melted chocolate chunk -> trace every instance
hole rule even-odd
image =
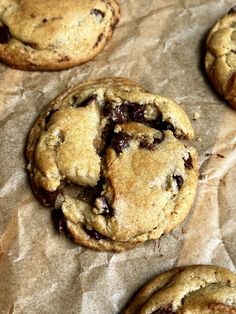
[[[192,169],[193,167],[192,161],[193,161],[191,156],[189,153],[189,156],[187,160],[184,160],[184,164],[187,169]]]
[[[33,49],[38,49],[38,47],[37,43],[31,42],[22,42],[24,45],[25,46],[29,47]]]
[[[59,234],[62,234],[66,229],[66,224],[65,219],[63,213],[61,209],[53,209],[52,213],[51,214],[54,225]]]
[[[50,120],[52,116],[55,112],[59,110],[60,109],[51,109],[53,110],[49,111],[45,119],[45,125],[46,123],[47,125]]]
[[[180,190],[184,182],[183,177],[178,175],[174,175],[173,177],[176,181],[179,191]]]
[[[165,135],[162,131],[160,137],[156,137],[154,138],[154,142],[152,143],[157,144],[158,144],[162,143],[165,139]]]
[[[79,107],[85,107],[91,103],[92,101],[96,101],[97,97],[97,94],[93,94],[81,102],[78,106]]]
[[[228,14],[236,13],[236,6],[234,6],[229,10]]]
[[[103,239],[107,238],[106,237],[95,230],[94,229],[90,230],[87,229],[85,225],[84,224],[83,228],[86,233],[91,237],[97,240]]]
[[[146,139],[142,139],[140,142],[140,147],[145,148],[150,150],[154,150],[156,146],[154,143],[147,142],[149,141]]]
[[[105,13],[98,9],[92,9],[90,13],[90,14],[94,15],[100,19],[101,20],[104,18],[105,14]]]
[[[104,186],[105,181],[104,177],[101,177],[97,183],[98,184],[94,187],[80,187],[80,190],[77,196],[77,198],[90,204],[91,205],[93,205],[95,201],[95,199],[99,197],[100,196],[103,189],[103,184]]]
[[[5,44],[9,42],[11,37],[9,30],[9,28],[5,25],[1,26],[0,27],[0,44]]]
[[[163,306],[160,308],[153,312],[151,313],[154,314],[175,314],[175,313],[172,309],[172,304],[168,304],[164,306]]]
[[[165,138],[164,134],[165,133],[161,132],[161,137],[155,138],[154,139],[152,143],[148,142],[147,139],[144,139],[140,141],[140,147],[145,148],[150,150],[154,150],[157,146],[159,144],[163,142]]]
[[[102,131],[102,135],[101,137],[102,141],[101,142],[100,147],[96,148],[98,149],[96,150],[99,156],[103,156],[105,154],[106,150],[110,145],[112,141],[112,139],[114,135],[114,125],[113,123],[109,124],[110,123],[106,124]]]
[[[102,196],[100,199],[102,203],[103,212],[102,213],[103,216],[108,217],[106,216],[110,217],[114,216],[114,210],[109,203],[109,201],[105,198],[107,197]]]
[[[110,117],[110,121],[114,123],[118,123],[119,124],[127,122],[129,118],[128,113],[128,109],[126,105],[122,104],[123,105],[113,107],[111,102],[107,102],[104,107],[103,111],[105,115]]]
[[[38,200],[46,206],[51,207],[53,207],[55,204],[56,199],[58,195],[60,192],[60,190],[52,191],[48,191],[41,188],[37,188],[37,186],[35,190],[34,188],[35,195]]]
[[[129,103],[130,112],[130,116],[133,121],[138,122],[144,122],[145,120],[144,114],[146,109],[146,105],[142,105],[135,103]]]
[[[131,138],[132,137],[125,133],[119,133],[112,141],[112,146],[118,155],[119,154],[122,152],[123,148],[124,149],[128,147],[129,147],[129,141]]]
[[[155,128],[157,128],[159,130],[166,131],[164,130],[169,130],[173,132],[173,134],[175,130],[174,129],[173,125],[165,121],[159,121],[159,119],[156,123]]]
[[[96,198],[100,196],[103,189],[103,185],[105,184],[105,179],[104,177],[100,177],[100,178],[97,184],[93,189],[92,187],[93,191],[93,202],[94,202]]]

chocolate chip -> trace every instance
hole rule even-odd
[[[179,191],[180,190],[184,182],[183,177],[178,175],[174,175],[173,177],[176,181]]]
[[[97,94],[93,94],[81,102],[78,106],[81,107],[85,107],[91,103],[91,102],[96,100],[97,98]]]
[[[228,12],[228,14],[236,13],[236,6],[233,6]]]
[[[62,130],[59,130],[58,134],[57,135],[57,140],[54,145],[54,147],[59,147],[65,140],[65,135]]]
[[[110,121],[114,122],[119,124],[127,122],[129,117],[128,116],[128,110],[127,106],[123,104],[118,106],[113,107],[113,104],[110,102],[106,102],[103,111],[105,115],[110,117]]]
[[[136,122],[144,122],[145,120],[144,114],[146,109],[146,105],[142,105],[134,103],[129,103],[130,113],[131,119]]]
[[[73,106],[77,101],[78,97],[75,95],[73,95],[72,98]]]
[[[108,217],[106,216],[110,217],[114,216],[114,211],[110,204],[109,203],[109,202],[105,196],[102,196],[100,199],[101,202],[101,206],[103,210],[102,215],[106,217]]]
[[[53,110],[49,111],[45,119],[45,124],[49,124],[48,123],[50,120],[53,114],[59,110],[60,109],[51,109]]]
[[[86,228],[85,224],[83,227],[83,228],[86,233],[91,237],[97,240],[103,239],[107,238],[106,237],[95,230],[93,229],[90,230]]]
[[[66,229],[66,224],[65,219],[63,213],[61,209],[53,209],[53,210],[51,214],[54,225],[59,234],[63,233]]]
[[[168,304],[166,305],[161,307],[156,310],[157,311],[152,312],[152,314],[175,314],[175,313],[172,309],[172,304]]]
[[[48,21],[47,17],[46,19],[45,17],[42,21],[43,23],[47,23]]]
[[[184,164],[187,169],[192,169],[193,167],[192,161],[193,162],[191,155],[189,153],[189,156],[187,160],[184,160]]]
[[[156,123],[156,124],[155,128],[159,130],[169,130],[173,132],[173,134],[175,130],[174,129],[173,125],[165,121],[159,121],[159,119]]]
[[[0,25],[0,44],[5,44],[9,42],[11,37],[9,30],[9,29],[6,25],[2,25],[1,27]]]
[[[93,47],[93,48],[97,47],[100,42],[103,38],[103,37],[104,36],[102,32],[98,37],[96,42]]]
[[[65,56],[61,58],[57,61],[60,63],[62,62],[66,62],[70,61],[70,57],[69,56]]]
[[[113,139],[112,144],[112,146],[118,155],[119,154],[120,154],[124,148],[130,147],[129,146],[129,141],[131,138],[132,137],[125,133],[120,133]]]
[[[92,9],[90,12],[90,14],[95,15],[97,18],[99,22],[104,18],[105,14],[105,13],[98,9]]]

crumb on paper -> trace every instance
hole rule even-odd
[[[207,157],[215,155],[217,157],[221,158],[225,158],[225,156],[219,153],[214,154],[212,153],[205,153],[206,158]]]
[[[220,158],[225,158],[225,156],[221,154],[217,153],[216,156]]]
[[[195,121],[199,119],[200,117],[200,113],[199,112],[195,112],[193,115],[193,120]]]
[[[219,179],[220,183],[225,186],[226,184],[224,180],[225,179]]]
[[[205,180],[207,177],[208,176],[204,174],[200,174],[198,178],[200,180]]]
[[[196,140],[198,143],[201,143],[202,139],[199,137],[197,137]]]

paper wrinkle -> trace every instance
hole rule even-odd
[[[116,29],[112,39],[101,53],[94,59],[87,63],[69,70],[54,72],[31,72],[14,70],[0,64],[0,165],[1,169],[0,208],[1,217],[0,228],[0,303],[2,312],[18,314],[75,313],[88,314],[93,313],[114,314],[119,312],[130,298],[145,282],[161,272],[177,265],[196,264],[215,264],[236,271],[236,130],[236,114],[215,92],[208,82],[202,64],[204,40],[207,32],[217,20],[234,5],[233,1],[199,0],[138,0],[123,0],[121,6],[121,20]],[[195,203],[185,222],[169,234],[162,236],[158,241],[150,241],[132,250],[118,254],[111,252],[96,252],[75,244],[63,235],[59,235],[54,229],[51,218],[51,211],[38,203],[32,193],[26,175],[23,151],[27,136],[31,126],[43,107],[67,88],[87,80],[113,76],[129,77],[148,90],[173,99],[183,107],[192,121],[196,136],[201,141],[193,140],[192,145],[196,147],[199,153],[200,178]],[[197,111],[200,115],[199,120],[192,119]]]
[[[58,286],[57,282],[55,285],[54,283],[51,287],[47,287],[47,290],[41,289],[43,290],[38,290],[38,291],[30,295],[25,296],[15,300],[12,310],[14,311],[11,313],[24,313],[24,311],[27,311],[27,306],[34,300],[41,300],[41,302],[46,300],[49,294],[50,293],[54,293],[56,289]]]
[[[1,188],[0,193],[0,198],[3,197],[9,193],[13,193],[12,192],[15,187],[15,191],[16,189],[18,184],[20,184],[22,180],[25,176],[25,171],[23,174],[23,172],[19,170],[10,177],[9,178],[5,183],[3,187]]]

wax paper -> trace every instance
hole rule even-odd
[[[236,259],[236,114],[216,92],[209,83],[204,68],[204,44],[207,33],[217,20],[227,12],[235,3],[227,0],[123,0],[121,4],[121,18],[112,39],[97,57],[83,65],[65,71],[45,72],[32,72],[15,70],[0,64],[0,241],[0,313],[28,314],[35,313],[77,313],[86,314],[95,313],[102,314],[119,313],[134,293],[148,280],[163,271],[179,265],[200,264],[212,264],[222,266],[235,271]],[[146,89],[173,99],[185,109],[195,129],[195,138],[192,142],[199,154],[199,183],[195,202],[188,216],[182,224],[169,234],[123,253],[99,252],[88,249],[75,244],[64,235],[58,235],[54,228],[49,209],[39,204],[32,193],[25,168],[26,164],[24,152],[27,135],[39,112],[57,95],[63,92],[68,87],[87,80],[113,76],[126,77],[137,82]]]

